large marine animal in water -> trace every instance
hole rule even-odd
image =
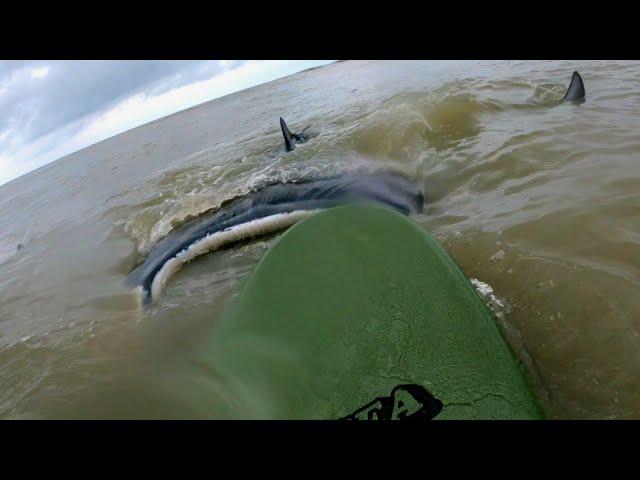
[[[383,171],[374,173],[352,174],[295,183],[273,183],[232,201],[211,213],[186,224],[172,232],[155,246],[144,262],[135,269],[127,278],[128,285],[141,287],[145,304],[158,298],[170,277],[186,263],[199,256],[237,242],[282,230],[321,210],[351,203],[372,203],[384,204],[405,214],[422,211],[424,201],[423,193],[417,183],[398,173]]]
[[[217,210],[185,224],[173,231],[155,246],[144,261],[129,274],[126,281],[129,286],[141,288],[143,303],[149,303],[158,298],[169,280],[183,265],[199,256],[238,242],[280,231],[321,210],[351,203],[376,203],[385,205],[407,215],[423,211],[424,195],[420,184],[397,172],[380,171],[371,173],[359,174],[353,173],[307,181],[269,184],[255,191],[226,203]],[[569,86],[561,102],[582,103],[585,98],[584,84],[578,72],[574,72]],[[287,152],[292,151],[297,144],[307,142],[310,138],[309,134],[291,132],[284,120],[280,117],[280,124]]]

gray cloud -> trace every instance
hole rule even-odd
[[[45,164],[131,128],[203,102],[309,68],[330,63],[332,61],[301,60],[297,61],[0,61],[0,185]]]
[[[214,76],[224,69],[217,61],[1,61],[0,66],[0,150],[12,150],[43,136],[63,126],[79,120],[89,115],[95,115],[108,109],[124,98],[142,92],[157,94],[196,81]]]

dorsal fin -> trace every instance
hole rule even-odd
[[[284,120],[281,116],[280,119],[280,124],[284,138],[286,149],[287,151],[291,151],[293,149],[294,145],[294,137],[292,133],[291,133]]]
[[[572,101],[570,102],[583,101],[585,98],[586,93],[585,91],[584,84],[580,75],[577,71],[574,71],[570,84],[564,97],[562,101],[565,102]]]

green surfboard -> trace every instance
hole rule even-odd
[[[489,311],[458,267],[431,236],[409,218],[384,207],[348,206],[324,211],[292,227],[267,253],[215,328],[195,362],[198,368],[189,379],[181,379],[195,415],[213,418],[269,419],[416,418],[421,415],[438,419],[535,419],[543,417],[525,379],[524,370],[507,345]]]

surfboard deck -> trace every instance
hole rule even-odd
[[[408,218],[384,207],[346,206],[322,212],[292,227],[267,253],[213,331],[197,359],[202,375],[195,388],[202,403],[208,395],[206,415],[216,418],[305,419],[380,418],[408,418],[418,411],[439,419],[534,419],[543,417],[526,381],[524,370],[504,340],[489,311],[455,263],[429,234]],[[416,389],[426,392],[428,399],[421,398]]]

